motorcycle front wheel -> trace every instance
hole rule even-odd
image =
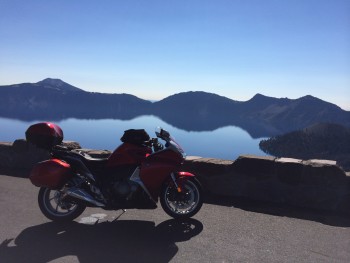
[[[62,192],[44,187],[41,187],[39,191],[38,197],[38,201],[39,207],[42,213],[49,219],[53,221],[65,222],[66,221],[72,221],[83,213],[86,207],[85,205],[81,204],[74,203],[62,200]]]
[[[160,202],[163,209],[167,214],[176,219],[189,218],[195,215],[199,211],[202,206],[203,202],[202,193],[202,189],[200,183],[195,178],[191,177],[192,178],[182,178],[181,185],[181,191],[172,183],[166,184],[163,186],[160,197]]]

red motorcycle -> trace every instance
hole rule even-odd
[[[77,150],[69,150],[61,144],[63,140],[63,133],[60,127],[55,124],[46,122],[32,125],[26,130],[26,140],[51,152],[51,159],[38,163],[32,170],[29,178],[34,185],[40,187],[38,198],[39,207],[44,215],[48,218],[55,221],[66,221],[73,220],[82,214],[86,207],[99,207],[106,210],[133,209],[156,209],[159,198],[162,207],[167,214],[174,218],[186,218],[191,217],[199,211],[203,203],[201,185],[193,174],[179,170],[185,159],[185,153],[181,147],[166,130],[159,128],[156,132],[157,138],[152,138],[143,130],[127,130],[121,139],[123,143],[106,159],[97,159]],[[158,142],[158,138],[165,140],[165,146]]]

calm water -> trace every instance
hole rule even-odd
[[[259,149],[258,143],[261,139],[252,139],[248,133],[240,128],[234,126],[224,127],[213,131],[197,132],[190,132],[178,129],[168,124],[154,116],[143,116],[134,119],[125,121],[112,119],[94,120],[69,119],[56,122],[62,129],[64,133],[64,140],[78,141],[83,148],[102,149],[113,150],[121,143],[120,138],[123,134],[124,130],[131,129],[144,129],[149,133],[150,137],[155,137],[154,129],[159,126],[169,131],[172,136],[180,143],[188,155],[226,159],[235,159],[242,154],[267,155]],[[28,126],[39,121],[27,122],[4,118],[0,118],[0,141],[11,142],[20,138],[25,138],[25,132]]]

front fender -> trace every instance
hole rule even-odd
[[[182,181],[183,180],[186,178],[190,178],[195,177],[195,175],[189,172],[179,171],[181,172],[172,172],[164,181],[163,180],[162,187],[156,190],[152,189],[150,192],[152,197],[154,200],[158,200],[158,198],[162,190],[160,189],[163,189],[167,187],[168,185],[172,185],[175,184],[178,188],[180,184],[180,188],[177,189],[180,191],[181,191]]]

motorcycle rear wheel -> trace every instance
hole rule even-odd
[[[45,187],[41,187],[39,191],[38,197],[38,201],[39,207],[42,213],[49,219],[53,221],[64,222],[73,220],[82,214],[86,208],[86,206],[82,204],[75,203],[69,202],[62,200],[62,193],[57,190],[53,190]]]
[[[203,202],[202,193],[202,188],[200,184],[197,179],[191,177],[191,178],[182,179],[181,185],[182,191],[178,193],[178,190],[174,184],[166,184],[162,189],[160,197],[160,202],[163,209],[167,214],[176,219],[189,218],[193,216],[199,211],[202,206]]]

